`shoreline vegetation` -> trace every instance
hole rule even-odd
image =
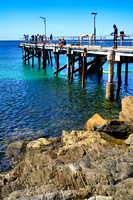
[[[23,141],[10,144],[7,149],[6,154],[9,157],[13,167],[11,171],[6,174],[0,174],[0,199],[9,200],[19,199],[20,200],[68,200],[119,200],[117,199],[126,200],[133,200],[133,120],[133,96],[129,96],[122,99],[122,110],[119,115],[119,119],[115,120],[107,120],[102,118],[97,114],[96,114],[86,122],[86,130],[78,131],[74,130],[69,133],[64,130],[62,133],[61,137],[41,138],[31,141]]]

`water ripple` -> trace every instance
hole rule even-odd
[[[1,171],[7,170],[7,162],[5,165],[3,158],[4,153],[9,143],[17,141],[35,139],[41,137],[60,136],[63,130],[70,131],[73,129],[84,129],[86,121],[96,113],[98,113],[105,118],[117,118],[121,107],[120,101],[113,102],[113,104],[108,104],[105,100],[105,90],[108,77],[107,74],[104,74],[99,84],[98,81],[98,76],[94,75],[88,76],[85,81],[85,89],[81,88],[82,79],[78,74],[74,78],[73,83],[67,81],[66,75],[66,71],[61,72],[58,77],[54,76],[53,72],[56,66],[47,66],[47,73],[45,74],[43,70],[39,71],[36,62],[34,70],[31,66],[23,66],[21,58],[21,49],[18,50],[18,46],[12,46],[10,45],[5,48],[0,46],[0,68],[0,95],[0,152],[0,165]],[[129,74],[130,85],[124,85],[124,74],[122,74],[122,87],[120,95],[120,100],[127,95],[133,95],[133,75]],[[62,65],[66,61],[62,56]]]

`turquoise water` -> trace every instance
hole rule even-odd
[[[53,73],[56,67],[53,57],[53,67],[47,65],[47,71],[45,74],[44,70],[38,70],[37,60],[35,60],[35,67],[27,66],[23,66],[22,55],[22,49],[18,47],[19,45],[19,41],[11,41],[3,42],[1,40],[0,45],[0,171],[3,172],[9,169],[10,165],[4,156],[5,151],[9,143],[26,139],[24,140],[36,139],[40,137],[60,136],[63,130],[70,131],[73,129],[84,129],[86,121],[96,113],[100,114],[104,118],[110,118],[108,119],[118,118],[119,112],[121,108],[121,99],[129,95],[133,95],[133,74],[129,72],[128,79],[128,84],[124,85],[124,73],[122,73],[122,83],[119,101],[115,101],[111,103],[105,101],[105,89],[108,77],[108,73],[103,75],[99,84],[97,75],[91,75],[86,78],[85,83],[85,87],[83,90],[81,87],[82,80],[78,73],[74,77],[73,82],[67,81],[66,74],[66,70],[62,71],[57,78]],[[66,64],[66,56],[60,56],[60,66]],[[108,64],[106,63],[103,70],[108,72]],[[129,64],[129,70],[133,72],[133,65]],[[114,76],[114,82],[116,79],[116,73]],[[124,64],[122,67],[123,71],[125,67]],[[115,70],[116,72],[116,65]]]

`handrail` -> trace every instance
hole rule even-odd
[[[43,43],[52,44],[58,44],[59,42],[59,40],[64,40],[66,44],[76,45],[80,46],[85,45],[91,46],[89,45],[94,46],[94,45],[102,47],[111,46],[113,46],[114,42],[113,40],[114,36],[110,34],[110,35],[97,36],[95,44],[94,43],[94,39],[92,36],[90,39],[90,35],[76,36],[56,36],[52,37],[52,40],[50,40],[50,37],[43,38]],[[124,40],[122,44],[124,46],[133,46],[133,34],[124,34]],[[26,43],[35,43],[35,41],[30,39],[21,38],[21,41],[24,41],[24,39]],[[121,36],[119,35],[117,35],[117,41],[116,41],[118,46],[121,46]],[[37,43],[41,43],[40,41]]]

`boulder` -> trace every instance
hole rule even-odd
[[[108,122],[104,124],[100,125],[96,127],[96,130],[100,132],[104,132],[109,134],[113,133],[116,134],[114,133],[124,134],[128,133],[130,130],[129,126],[123,121],[117,121],[113,120],[113,121]]]
[[[93,117],[88,120],[86,124],[86,130],[90,130],[94,131],[96,126],[104,124],[109,121],[111,120],[109,120],[103,119],[100,115],[96,113]]]
[[[119,115],[119,119],[120,121],[124,121],[129,125],[132,127],[133,130],[133,96],[129,96],[122,99],[122,110]]]
[[[124,141],[125,144],[130,145],[131,148],[133,148],[133,134],[130,134],[128,138]]]

